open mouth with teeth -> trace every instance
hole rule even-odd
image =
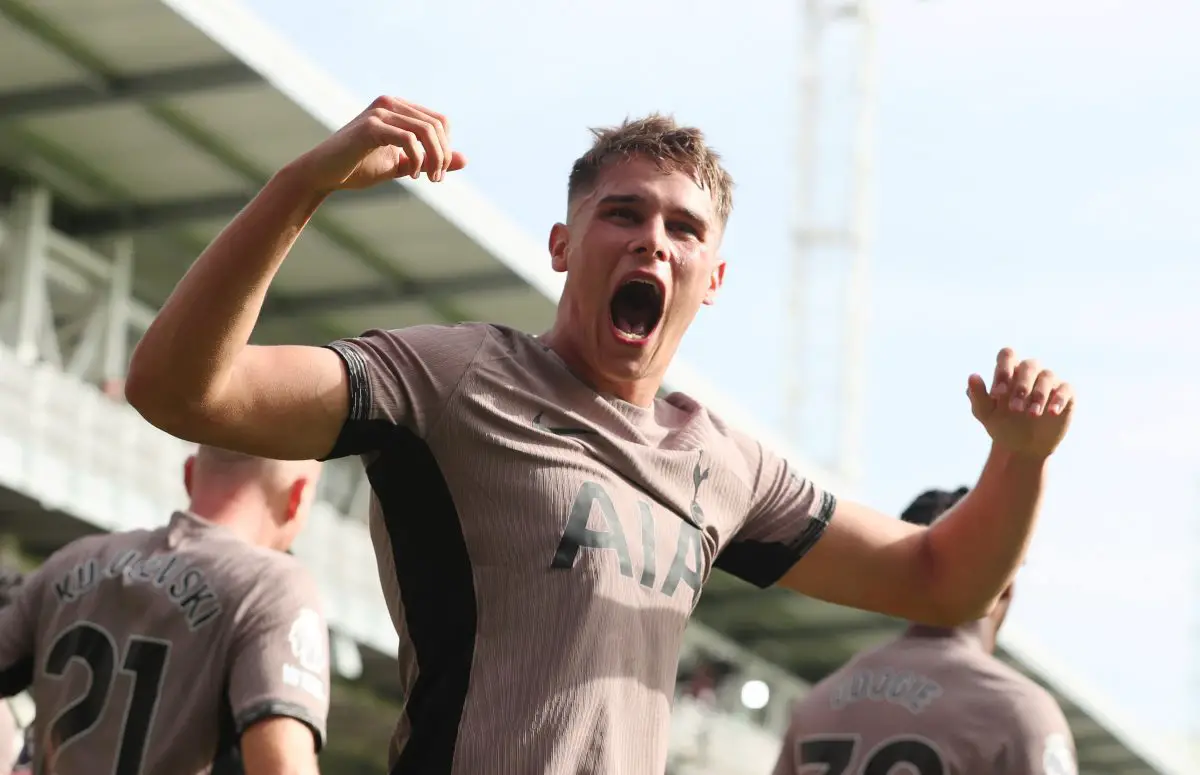
[[[610,315],[614,329],[620,338],[629,342],[645,341],[656,329],[662,317],[664,300],[661,288],[658,284],[648,279],[635,278],[622,283],[617,289],[610,302]]]

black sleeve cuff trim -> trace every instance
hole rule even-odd
[[[267,700],[243,710],[236,718],[236,731],[239,736],[256,723],[272,718],[281,717],[292,718],[303,723],[310,728],[314,738],[314,751],[319,754],[325,745],[324,727],[308,709],[299,704],[275,700]]]
[[[799,536],[791,542],[771,542],[754,540],[736,541],[730,543],[715,561],[714,566],[762,589],[769,588],[778,582],[820,539],[831,521],[836,509],[836,499],[832,494],[822,493],[820,505]]]
[[[325,346],[340,356],[347,370],[350,386],[350,403],[348,415],[348,421],[362,421],[370,419],[371,405],[371,387],[366,359],[356,346],[344,340],[339,340]]]

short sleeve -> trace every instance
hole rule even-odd
[[[4,584],[9,602],[0,609],[0,697],[15,696],[29,687],[33,678],[35,655],[36,631],[38,619],[37,600],[41,574],[35,572],[21,579],[14,575],[7,575],[0,583]]]
[[[423,438],[438,420],[444,407],[469,369],[487,336],[487,326],[480,324],[462,324],[453,326],[425,325],[396,330],[371,330],[357,337],[338,340],[328,345],[342,359],[348,375],[350,398],[348,416],[329,459],[376,451],[385,444],[388,435],[395,427],[402,427]]]
[[[1040,693],[1032,699],[1026,696],[1014,703],[1009,714],[1013,731],[1003,742],[995,771],[999,775],[1078,775],[1076,748],[1069,725],[1059,706],[1048,694]]]
[[[786,460],[758,444],[753,444],[758,459],[757,474],[747,518],[718,556],[715,566],[761,588],[771,587],[820,539],[833,516],[836,506],[836,498],[796,472]]]
[[[259,721],[276,717],[291,717],[306,724],[313,731],[315,751],[324,745],[330,690],[328,630],[321,610],[315,585],[310,576],[297,565],[288,576],[281,577],[277,574],[259,588],[271,588],[255,600],[253,607],[234,633],[229,674],[229,699],[238,735]]]

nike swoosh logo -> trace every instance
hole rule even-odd
[[[543,412],[539,412],[533,419],[533,424],[542,429],[559,436],[575,436],[598,435],[596,431],[591,429],[580,427],[557,427],[544,424],[543,416]]]

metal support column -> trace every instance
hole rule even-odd
[[[9,214],[10,237],[4,253],[5,274],[4,283],[4,339],[22,361],[30,363],[41,357],[59,361],[56,343],[50,348],[46,336],[49,320],[49,299],[46,285],[50,229],[51,196],[46,188],[39,186],[18,191]]]
[[[104,329],[99,378],[104,385],[124,378],[129,359],[129,313],[131,297],[134,260],[133,239],[126,234],[112,240],[112,269],[107,289],[104,322]]]
[[[795,226],[789,308],[792,332],[785,358],[787,365],[786,421],[790,434],[808,449],[817,449],[852,486],[860,475],[864,345],[870,238],[875,89],[874,0],[801,0],[802,34],[799,68],[800,109],[794,218]]]

